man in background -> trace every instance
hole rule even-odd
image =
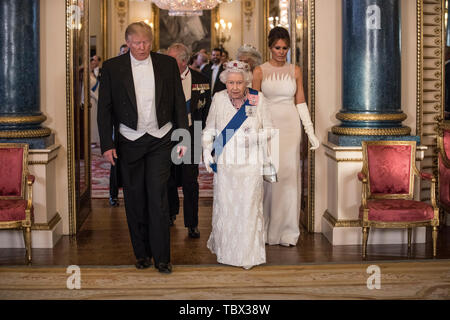
[[[178,186],[181,186],[183,191],[183,202],[184,224],[188,231],[189,238],[196,238],[200,237],[200,233],[198,229],[198,211],[199,189],[198,178],[199,172],[198,165],[201,160],[201,131],[205,126],[211,100],[209,81],[204,75],[188,67],[189,55],[189,49],[184,45],[180,43],[174,43],[168,49],[167,54],[176,59],[179,68],[184,93],[186,101],[186,108],[188,116],[189,128],[191,139],[191,145],[181,165],[172,164],[171,175],[168,185],[168,196],[169,200],[170,224],[173,225],[180,207],[178,193]],[[194,134],[194,124],[200,125],[196,137]]]
[[[222,53],[222,49],[218,48],[213,48],[211,55],[211,62],[202,69],[202,73],[209,79],[211,86],[211,93],[212,97],[216,92],[226,89],[226,85],[220,81],[219,74],[224,70],[223,66],[221,62]]]
[[[119,165],[117,165],[117,159],[116,161],[116,165],[111,165],[110,172],[110,185],[109,189],[110,193],[109,202],[110,206],[114,207],[119,206],[119,200],[118,198],[119,188],[121,184],[119,181],[120,176],[119,169]],[[122,44],[119,50],[119,56],[125,54],[129,51],[127,44]],[[114,133],[113,135],[113,140],[114,138]]]

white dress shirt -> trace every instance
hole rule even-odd
[[[158,127],[156,112],[155,91],[155,83],[154,72],[150,54],[147,59],[139,61],[130,54],[132,71],[137,105],[138,117],[137,130],[134,130],[121,123],[119,129],[121,134],[129,140],[135,141],[146,133],[147,133],[157,138],[161,138],[169,132],[172,127],[172,123],[169,122],[161,128]]]
[[[192,78],[192,74],[189,69],[188,66],[185,71],[179,76],[181,76],[183,91],[185,96],[186,104],[191,98]],[[192,120],[191,116],[192,110],[192,106],[190,106],[190,112],[188,112],[188,126],[192,126]]]
[[[211,67],[212,71],[211,82],[211,95],[214,89],[214,85],[216,81],[216,80],[221,64],[216,64],[218,65],[213,64]]]

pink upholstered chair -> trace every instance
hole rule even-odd
[[[28,174],[27,158],[28,158],[28,144],[0,144],[0,229],[19,229],[23,230],[26,252],[27,263],[31,263],[31,229],[33,218],[32,189],[32,185],[34,181],[34,176]]]
[[[433,256],[435,256],[439,221],[439,213],[435,197],[435,179],[431,174],[419,172],[415,165],[416,141],[364,141],[362,145],[363,149],[363,165],[362,172],[358,173],[358,179],[363,182],[362,195],[362,202],[359,212],[363,235],[363,241],[362,256],[366,258],[367,243],[370,228],[408,228],[408,248],[411,248],[411,235],[413,227],[432,226],[433,250]],[[414,182],[414,174],[431,182],[431,204],[413,200]]]
[[[438,158],[439,168],[439,206],[442,211],[442,220],[441,222],[444,226],[447,213],[450,213],[450,124],[446,123],[440,125],[440,128],[438,137],[439,159]]]

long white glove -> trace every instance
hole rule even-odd
[[[213,143],[215,135],[215,131],[211,129],[205,129],[202,134],[203,157],[203,161],[205,165],[207,172],[211,173],[213,171],[210,165],[215,162],[211,154],[213,146]]]
[[[301,120],[306,133],[311,144],[311,150],[313,150],[317,149],[320,145],[320,143],[317,137],[315,136],[314,131],[313,125],[311,120],[308,108],[306,103],[301,103],[296,105]]]
[[[210,165],[214,163],[214,160],[211,154],[211,150],[207,149],[206,148],[203,152],[203,161],[205,165],[206,169],[208,173],[212,173],[213,171]]]

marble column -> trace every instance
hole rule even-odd
[[[406,119],[406,114],[401,111],[401,33],[400,0],[343,0],[343,61],[343,73],[342,78],[343,92],[342,109],[336,116],[341,122],[340,126],[335,126],[329,134],[329,141],[337,145],[359,146],[362,140],[373,140],[398,139],[417,140],[417,137],[408,136],[412,130],[402,125],[402,121]]]
[[[39,72],[40,50],[39,31],[40,27],[39,10],[39,0],[2,0],[0,4],[0,142],[22,142],[29,143],[31,149],[44,148],[54,143],[54,137],[51,133],[50,129],[42,127],[41,123],[47,119],[40,111],[40,76]]]

